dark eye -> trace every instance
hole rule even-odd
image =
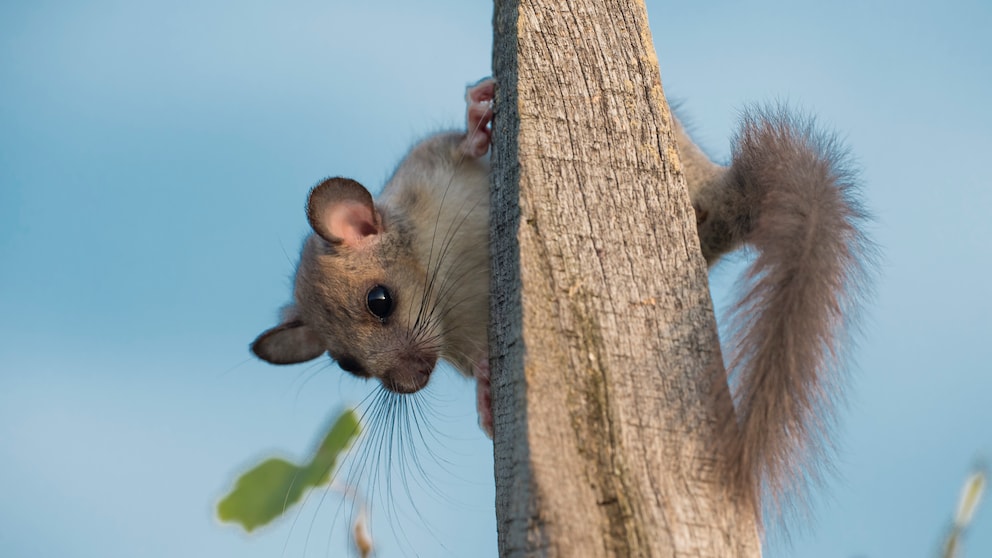
[[[377,285],[368,292],[367,299],[367,306],[370,312],[382,322],[393,312],[393,303],[391,295],[388,289],[381,285]]]

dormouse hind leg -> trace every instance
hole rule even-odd
[[[461,147],[465,154],[471,157],[482,157],[488,152],[491,141],[491,123],[493,115],[493,104],[495,84],[495,80],[491,78],[486,78],[468,88],[466,93],[467,111],[466,117],[467,123],[467,135]]]
[[[477,361],[473,371],[476,380],[477,406],[480,427],[484,430],[491,439],[494,431],[493,420],[490,375],[488,356],[487,354]]]

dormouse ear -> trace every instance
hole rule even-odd
[[[299,320],[294,319],[287,321],[260,334],[251,345],[251,351],[259,358],[270,363],[279,365],[300,363],[311,360],[321,355],[326,350],[317,334],[310,327]]]
[[[308,221],[315,233],[331,244],[353,246],[370,236],[379,234],[382,230],[379,216],[374,206],[372,196],[360,183],[346,178],[337,177],[327,179],[313,188],[309,195],[307,210]]]

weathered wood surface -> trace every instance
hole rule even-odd
[[[644,5],[638,0],[498,0],[495,4],[494,74],[498,81],[494,135],[491,245],[493,258],[490,348],[493,376],[498,529],[501,556],[692,556],[696,557],[761,556],[753,511],[728,499],[712,451],[717,406],[730,404],[724,376],[710,372],[720,357],[706,273],[679,164]]]

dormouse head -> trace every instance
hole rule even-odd
[[[400,393],[413,393],[426,385],[440,353],[440,326],[429,310],[435,306],[427,289],[427,273],[412,255],[409,236],[402,223],[384,216],[375,205],[369,192],[358,182],[344,178],[330,178],[311,189],[307,209],[307,217],[313,232],[305,241],[295,279],[294,302],[284,309],[282,323],[262,333],[251,345],[252,353],[272,364],[292,364],[314,359],[326,352],[345,370],[359,377],[379,379],[387,389]]]

